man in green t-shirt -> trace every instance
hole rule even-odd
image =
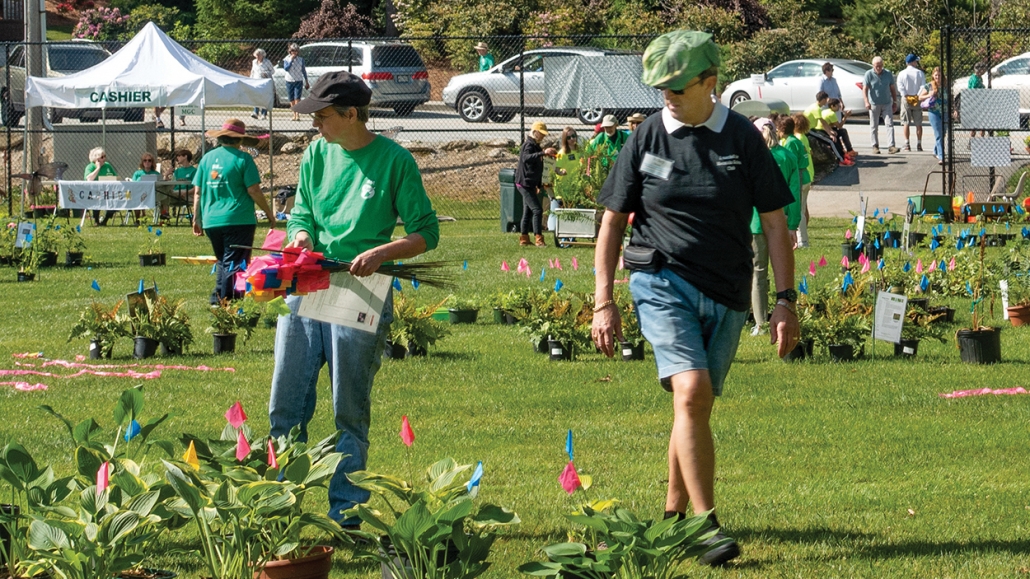
[[[313,141],[302,156],[295,204],[288,222],[288,249],[323,252],[329,258],[351,262],[349,273],[357,277],[371,276],[383,263],[414,257],[436,247],[440,236],[437,217],[427,196],[415,160],[408,151],[390,139],[367,130],[371,92],[362,79],[343,70],[320,76],[307,98],[294,105],[294,112],[310,114],[322,138]],[[296,425],[306,437],[308,423],[314,413],[318,376],[328,362],[336,429],[341,432],[335,449],[345,455],[331,481],[329,490],[330,516],[346,530],[356,530],[361,520],[345,511],[368,501],[369,493],[351,484],[346,473],[364,469],[367,461],[371,387],[379,366],[393,316],[392,295],[388,292],[382,311],[361,314],[365,329],[322,322],[297,315],[303,295],[286,298],[292,313],[279,318],[275,342],[275,361],[269,407],[272,437],[285,435]],[[404,237],[392,238],[399,219],[404,223]]]
[[[476,50],[479,55],[478,63],[479,67],[479,72],[483,72],[487,71],[493,67],[495,63],[494,58],[489,52],[488,45],[484,42],[480,41],[476,46]]]

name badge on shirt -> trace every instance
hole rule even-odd
[[[667,181],[673,169],[673,161],[656,156],[649,153],[645,153],[644,157],[639,169],[643,173],[656,177]]]

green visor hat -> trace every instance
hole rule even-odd
[[[682,90],[690,81],[709,68],[719,65],[720,59],[718,46],[712,41],[712,35],[704,32],[684,30],[677,30],[658,37],[649,44],[643,56],[643,67],[642,82],[659,89]]]

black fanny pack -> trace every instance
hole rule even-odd
[[[652,273],[656,272],[662,268],[664,261],[663,255],[655,249],[643,246],[629,244],[624,247],[623,252],[623,261],[626,268],[632,271],[640,271]]]

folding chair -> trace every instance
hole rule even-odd
[[[1006,180],[999,179],[988,197],[988,202],[1003,201],[1014,204],[1016,200],[1021,196],[1027,179],[1028,172],[1024,171],[1021,175],[1013,192],[1008,194],[1006,191]]]

